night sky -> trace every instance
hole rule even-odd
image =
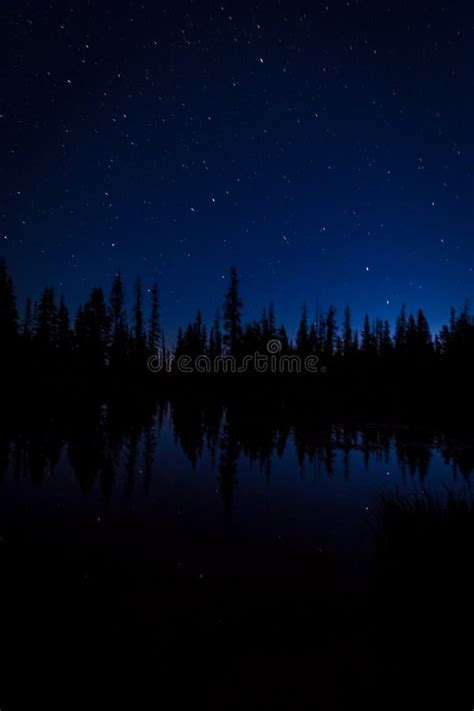
[[[273,297],[278,318],[294,333],[303,300],[310,309],[334,303],[340,316],[348,301],[358,322],[366,310],[374,317],[394,319],[404,301],[409,309],[424,308],[434,329],[448,318],[449,305],[461,306],[473,294],[474,10],[471,2],[358,1],[292,2],[83,2],[3,2],[0,10],[2,78],[0,105],[1,162],[0,253],[7,258],[22,308],[27,293],[35,297],[49,284],[75,309],[94,285],[108,290],[118,266],[129,291],[139,271],[147,288],[156,278],[160,284],[163,324],[171,336],[178,324],[191,320],[198,306],[209,322],[226,289],[229,265],[238,266],[247,318],[254,318]]]

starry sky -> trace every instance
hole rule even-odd
[[[226,290],[229,265],[239,268],[246,318],[253,318],[273,298],[278,316],[294,332],[304,300],[309,307],[335,305],[341,318],[344,304],[351,303],[356,323],[367,310],[373,317],[394,319],[404,301],[409,309],[424,308],[434,329],[447,319],[449,307],[473,296],[474,242],[473,228],[474,10],[471,2],[330,0],[308,2],[277,0],[265,2],[189,0],[185,2],[135,1],[3,2],[0,11],[0,48],[3,73],[0,100],[0,254],[7,258],[21,304],[49,284],[75,309],[96,284],[108,289],[118,267],[130,292],[136,274],[141,273],[145,287],[160,281],[163,325],[169,332],[192,318],[198,306],[209,321]]]

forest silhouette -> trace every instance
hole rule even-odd
[[[122,701],[125,689],[136,708],[138,693],[160,694],[170,709],[178,697],[181,708],[195,702],[196,690],[207,695],[209,708],[246,708],[249,687],[262,708],[278,708],[282,693],[288,693],[285,709],[315,696],[314,669],[319,669],[317,694],[324,708],[347,708],[372,696],[398,709],[409,698],[419,708],[458,696],[463,702],[471,696],[469,657],[462,652],[472,636],[472,622],[466,614],[473,591],[469,566],[474,520],[472,498],[451,496],[441,505],[424,492],[436,477],[436,464],[440,459],[451,469],[452,481],[469,491],[474,463],[469,411],[462,404],[471,400],[471,357],[474,346],[474,321],[467,304],[434,335],[422,310],[413,316],[403,306],[393,331],[388,323],[366,317],[360,331],[355,330],[348,306],[339,325],[334,306],[312,317],[305,305],[294,340],[277,320],[271,303],[258,321],[245,324],[237,271],[231,268],[228,291],[208,332],[200,311],[168,347],[161,325],[159,285],[146,288],[136,279],[131,308],[126,312],[124,284],[118,272],[108,295],[96,287],[72,317],[64,300],[49,287],[19,315],[12,278],[0,262],[0,330],[5,423],[0,432],[0,484],[6,503],[0,539],[1,608],[15,611],[4,624],[7,679],[4,696],[14,704],[23,698],[25,664],[35,689],[53,668],[73,687],[85,659],[97,687],[105,674],[125,680],[125,686],[105,684],[109,706],[112,692]],[[356,565],[314,544],[312,532],[299,548],[273,539],[267,546],[259,522],[249,540],[234,527],[245,488],[245,469],[253,464],[269,490],[277,488],[277,468],[288,453],[293,454],[295,483],[318,473],[318,482],[363,485],[364,474],[396,467],[403,482],[421,491],[414,502],[391,492],[366,516],[374,528],[349,552]],[[208,466],[227,537],[210,537],[193,478],[185,480],[197,516],[195,528],[181,521],[180,505],[160,508],[160,474],[169,464],[164,447],[168,425],[174,442],[192,469]],[[176,367],[153,374],[146,365],[159,348],[176,357],[245,357],[277,339],[283,355],[318,356],[319,373],[182,373]],[[17,487],[27,502],[37,500],[45,509],[47,522],[58,513],[66,531],[75,526],[69,514],[101,494],[100,515],[86,516],[75,548],[64,549],[61,535],[40,540],[34,516],[29,530],[8,510]],[[70,470],[74,484],[71,509],[65,495],[48,503],[48,482],[60,480]],[[184,549],[199,567],[180,566]],[[334,524],[339,529],[345,525],[336,506]],[[293,526],[282,529],[283,542]],[[209,668],[217,681],[209,684]]]
[[[19,316],[14,285],[5,262],[0,260],[0,326],[3,368],[7,383],[21,383],[28,391],[41,384],[86,390],[98,387],[105,393],[120,391],[125,386],[144,386],[146,390],[200,391],[204,397],[217,388],[245,397],[275,400],[275,380],[279,403],[296,407],[325,406],[328,416],[338,414],[347,417],[387,416],[394,413],[406,420],[419,411],[425,416],[442,415],[456,407],[456,397],[471,387],[471,362],[474,351],[474,320],[467,301],[459,311],[451,308],[449,322],[436,333],[431,330],[423,310],[411,314],[402,306],[394,328],[387,320],[365,318],[360,329],[354,327],[350,306],[344,309],[342,323],[338,323],[334,305],[311,316],[307,304],[303,306],[295,338],[290,338],[284,324],[278,325],[273,302],[264,308],[260,319],[244,323],[242,313],[243,305],[236,268],[230,268],[228,291],[208,330],[199,308],[193,321],[178,330],[174,345],[169,346],[161,325],[159,288],[156,283],[145,289],[139,276],[135,281],[131,309],[127,312],[124,286],[120,272],[116,272],[109,295],[97,286],[72,317],[62,295],[58,299],[50,286],[34,301],[28,297],[23,315]],[[184,375],[178,366],[184,355],[190,360],[205,356],[212,359],[232,356],[237,362],[256,353],[267,354],[267,344],[277,339],[282,372],[264,375],[249,368],[245,374],[212,373]],[[318,373],[296,373],[282,364],[294,356],[316,356]],[[170,365],[157,375],[151,373],[147,366],[149,359],[158,353]]]

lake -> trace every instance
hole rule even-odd
[[[374,541],[380,516],[380,495],[396,492],[410,496],[466,490],[474,461],[472,442],[437,432],[377,425],[324,425],[307,421],[283,424],[280,417],[255,418],[220,404],[202,408],[186,402],[161,402],[127,410],[98,402],[61,411],[37,410],[12,419],[3,431],[0,500],[0,531],[3,568],[2,605],[12,615],[4,638],[34,676],[44,682],[44,653],[52,659],[66,679],[71,670],[61,651],[76,665],[86,657],[91,668],[98,664],[121,677],[113,691],[136,697],[156,681],[167,698],[184,699],[189,691],[182,683],[183,674],[205,695],[209,706],[236,708],[245,703],[246,684],[262,707],[283,707],[307,696],[316,659],[320,677],[318,694],[327,708],[343,708],[348,699],[378,690],[381,676],[377,630],[372,614]],[[352,661],[339,670],[327,661],[332,655]],[[9,657],[8,667],[13,681],[18,670]],[[7,696],[13,709],[18,687]]]

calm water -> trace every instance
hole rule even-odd
[[[283,413],[254,416],[216,405],[205,408],[184,401],[129,408],[92,404],[88,407],[40,408],[8,418],[0,439],[0,516],[1,610],[9,610],[2,629],[4,684],[0,690],[2,708],[26,708],[28,689],[42,689],[42,706],[49,702],[51,669],[89,704],[101,688],[103,703],[128,696],[130,707],[149,708],[148,700],[158,693],[166,708],[181,708],[202,694],[209,708],[248,708],[249,693],[256,709],[303,708],[316,692],[322,709],[350,708],[371,693],[379,696],[400,683],[399,654],[387,638],[387,614],[398,608],[398,599],[387,605],[371,582],[373,540],[380,493],[397,490],[408,494],[425,490],[442,495],[447,487],[468,488],[474,457],[472,443],[455,441],[444,435],[389,428],[322,426],[308,421],[286,422]],[[408,660],[403,675],[408,689],[418,677],[413,661]]]
[[[389,491],[414,492],[424,489],[441,494],[446,487],[465,488],[474,462],[473,448],[442,435],[375,427],[356,428],[313,425],[263,426],[224,409],[210,412],[163,404],[144,415],[137,413],[128,421],[104,405],[76,414],[71,419],[51,416],[5,436],[0,506],[1,526],[30,531],[36,540],[57,541],[72,548],[92,544],[123,563],[151,560],[157,545],[169,565],[187,569],[198,577],[208,575],[227,549],[223,543],[255,556],[260,550],[296,546],[343,555],[363,550],[370,537],[370,524],[376,520],[379,494]]]

